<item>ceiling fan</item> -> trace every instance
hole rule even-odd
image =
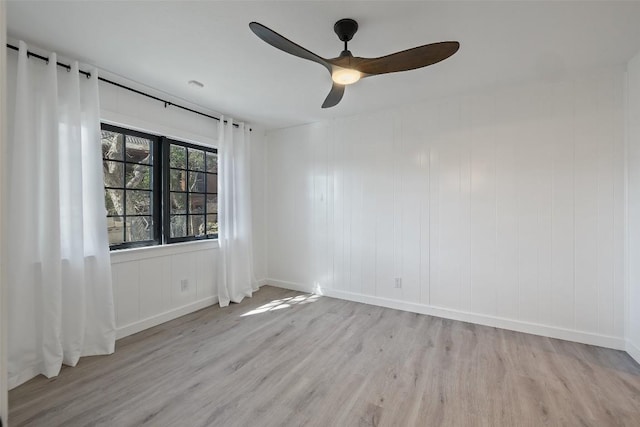
[[[250,29],[261,39],[267,43],[289,54],[318,63],[325,67],[331,75],[333,82],[331,90],[321,107],[328,108],[337,105],[343,97],[345,86],[354,83],[363,78],[381,74],[411,70],[431,65],[446,59],[456,53],[460,46],[457,41],[448,41],[424,45],[377,58],[370,58],[354,57],[347,48],[347,44],[358,30],[358,24],[354,19],[346,18],[335,22],[334,30],[340,40],[344,42],[344,49],[337,58],[325,59],[291,41],[260,23],[254,22],[249,23]]]

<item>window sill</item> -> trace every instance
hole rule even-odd
[[[110,252],[111,260],[111,264],[121,263],[146,259],[166,256],[219,248],[219,243],[217,239],[210,239],[208,240],[203,240],[152,246],[148,246],[135,248],[114,250]]]

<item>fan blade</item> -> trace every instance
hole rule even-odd
[[[373,75],[412,70],[431,65],[439,62],[450,57],[458,51],[460,44],[455,41],[448,41],[425,45],[377,58],[361,58],[357,57],[351,58],[351,67],[367,75]],[[337,63],[333,65],[341,65]]]
[[[344,85],[336,84],[338,83],[333,83],[332,89],[326,98],[323,104],[322,103],[322,108],[329,108],[334,106],[338,104],[342,98],[344,93],[345,87]]]
[[[323,58],[315,54],[293,42],[265,26],[256,22],[251,22],[249,25],[251,30],[261,39],[274,47],[292,55],[318,63],[322,65],[328,69],[331,74],[332,71],[332,67],[330,63]]]

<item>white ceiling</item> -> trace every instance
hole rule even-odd
[[[7,6],[9,36],[82,61],[190,101],[209,109],[273,128],[283,127],[422,101],[431,98],[476,91],[490,87],[534,80],[556,80],[585,70],[623,64],[640,50],[640,2],[525,1],[371,2],[304,2],[70,1],[8,1]],[[330,76],[322,66],[285,54],[260,40],[247,28],[250,21],[258,21],[323,57],[336,57],[343,47],[333,31],[334,21],[346,17],[356,18],[360,27],[349,47],[355,56],[374,57],[436,41],[459,40],[461,50],[449,60],[424,69],[368,78],[348,88],[339,106],[324,111],[320,107],[331,86]],[[206,84],[202,90],[186,83],[193,79]]]

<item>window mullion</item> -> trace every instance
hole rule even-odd
[[[123,241],[124,243],[128,242],[127,235],[127,199],[127,184],[126,180],[127,168],[126,158],[127,146],[127,135],[123,133],[123,174],[122,178],[123,192],[123,203],[122,207],[123,229]]]

